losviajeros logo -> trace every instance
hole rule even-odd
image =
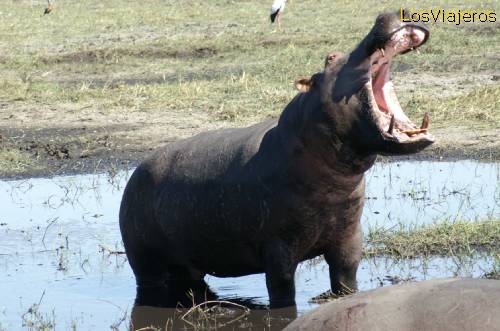
[[[413,9],[408,9],[400,8],[400,17],[403,22],[421,22],[426,23],[433,22],[452,23],[458,25],[465,23],[484,23],[489,22],[491,23],[496,22],[496,14],[494,10],[457,9],[449,9],[437,8],[421,9],[417,10]]]

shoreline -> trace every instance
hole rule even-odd
[[[128,169],[135,169],[152,151],[143,152],[118,150],[104,152],[109,157],[91,157],[76,159],[54,160],[47,159],[43,160],[43,168],[29,168],[19,172],[13,171],[3,171],[0,175],[0,181],[8,181],[35,178],[52,178],[58,176],[101,174],[107,173],[112,176],[118,172]],[[496,149],[492,150],[488,149],[467,149],[463,147],[459,146],[453,149],[430,148],[430,150],[411,155],[403,156],[385,156],[379,155],[376,162],[381,163],[408,162],[420,162],[424,161],[435,162],[452,162],[469,160],[479,162],[493,163],[500,162],[500,150]]]

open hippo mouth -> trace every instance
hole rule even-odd
[[[427,113],[424,116],[420,127],[414,124],[406,115],[402,109],[395,92],[394,87],[390,79],[390,65],[393,58],[398,54],[403,54],[416,49],[427,41],[429,32],[421,26],[409,24],[405,24],[390,33],[386,40],[370,57],[370,80],[365,84],[369,92],[369,97],[374,119],[384,141],[389,144],[388,149],[394,152],[399,151],[403,153],[411,149],[412,151],[419,150],[433,143],[434,139],[428,131],[429,123],[429,117]]]

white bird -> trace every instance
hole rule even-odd
[[[278,24],[278,29],[281,29],[281,19],[282,13],[285,7],[285,4],[287,0],[274,0],[274,1],[271,8],[270,17],[272,23],[274,23],[276,19]]]
[[[51,0],[47,0],[47,4],[48,4],[44,11],[43,15],[50,14],[52,12],[53,8],[53,6],[51,2],[49,1]]]

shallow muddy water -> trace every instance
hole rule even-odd
[[[57,330],[71,329],[74,325],[78,330],[128,329],[135,296],[134,278],[124,255],[113,253],[122,249],[117,217],[122,191],[131,171],[123,171],[114,176],[103,174],[59,177],[0,182],[0,330],[14,330],[26,328],[31,323],[55,322]],[[367,174],[367,200],[362,221],[365,228],[376,226],[390,228],[400,223],[413,225],[448,219],[474,220],[500,216],[500,163],[454,162],[403,162],[383,164],[379,163]],[[417,280],[441,277],[462,276],[479,277],[491,270],[493,260],[488,256],[476,255],[468,258],[442,257],[396,261],[382,257],[363,260],[358,273],[359,288],[365,290],[407,279]],[[298,314],[317,306],[309,300],[329,288],[327,266],[321,258],[301,264],[296,276]],[[245,277],[220,279],[213,277],[206,277],[208,285],[223,299],[235,298],[249,300],[256,304],[267,304],[264,275],[252,275]],[[156,311],[163,317],[168,315],[165,311],[136,309],[133,316],[153,316]],[[260,321],[262,312],[254,311]]]

